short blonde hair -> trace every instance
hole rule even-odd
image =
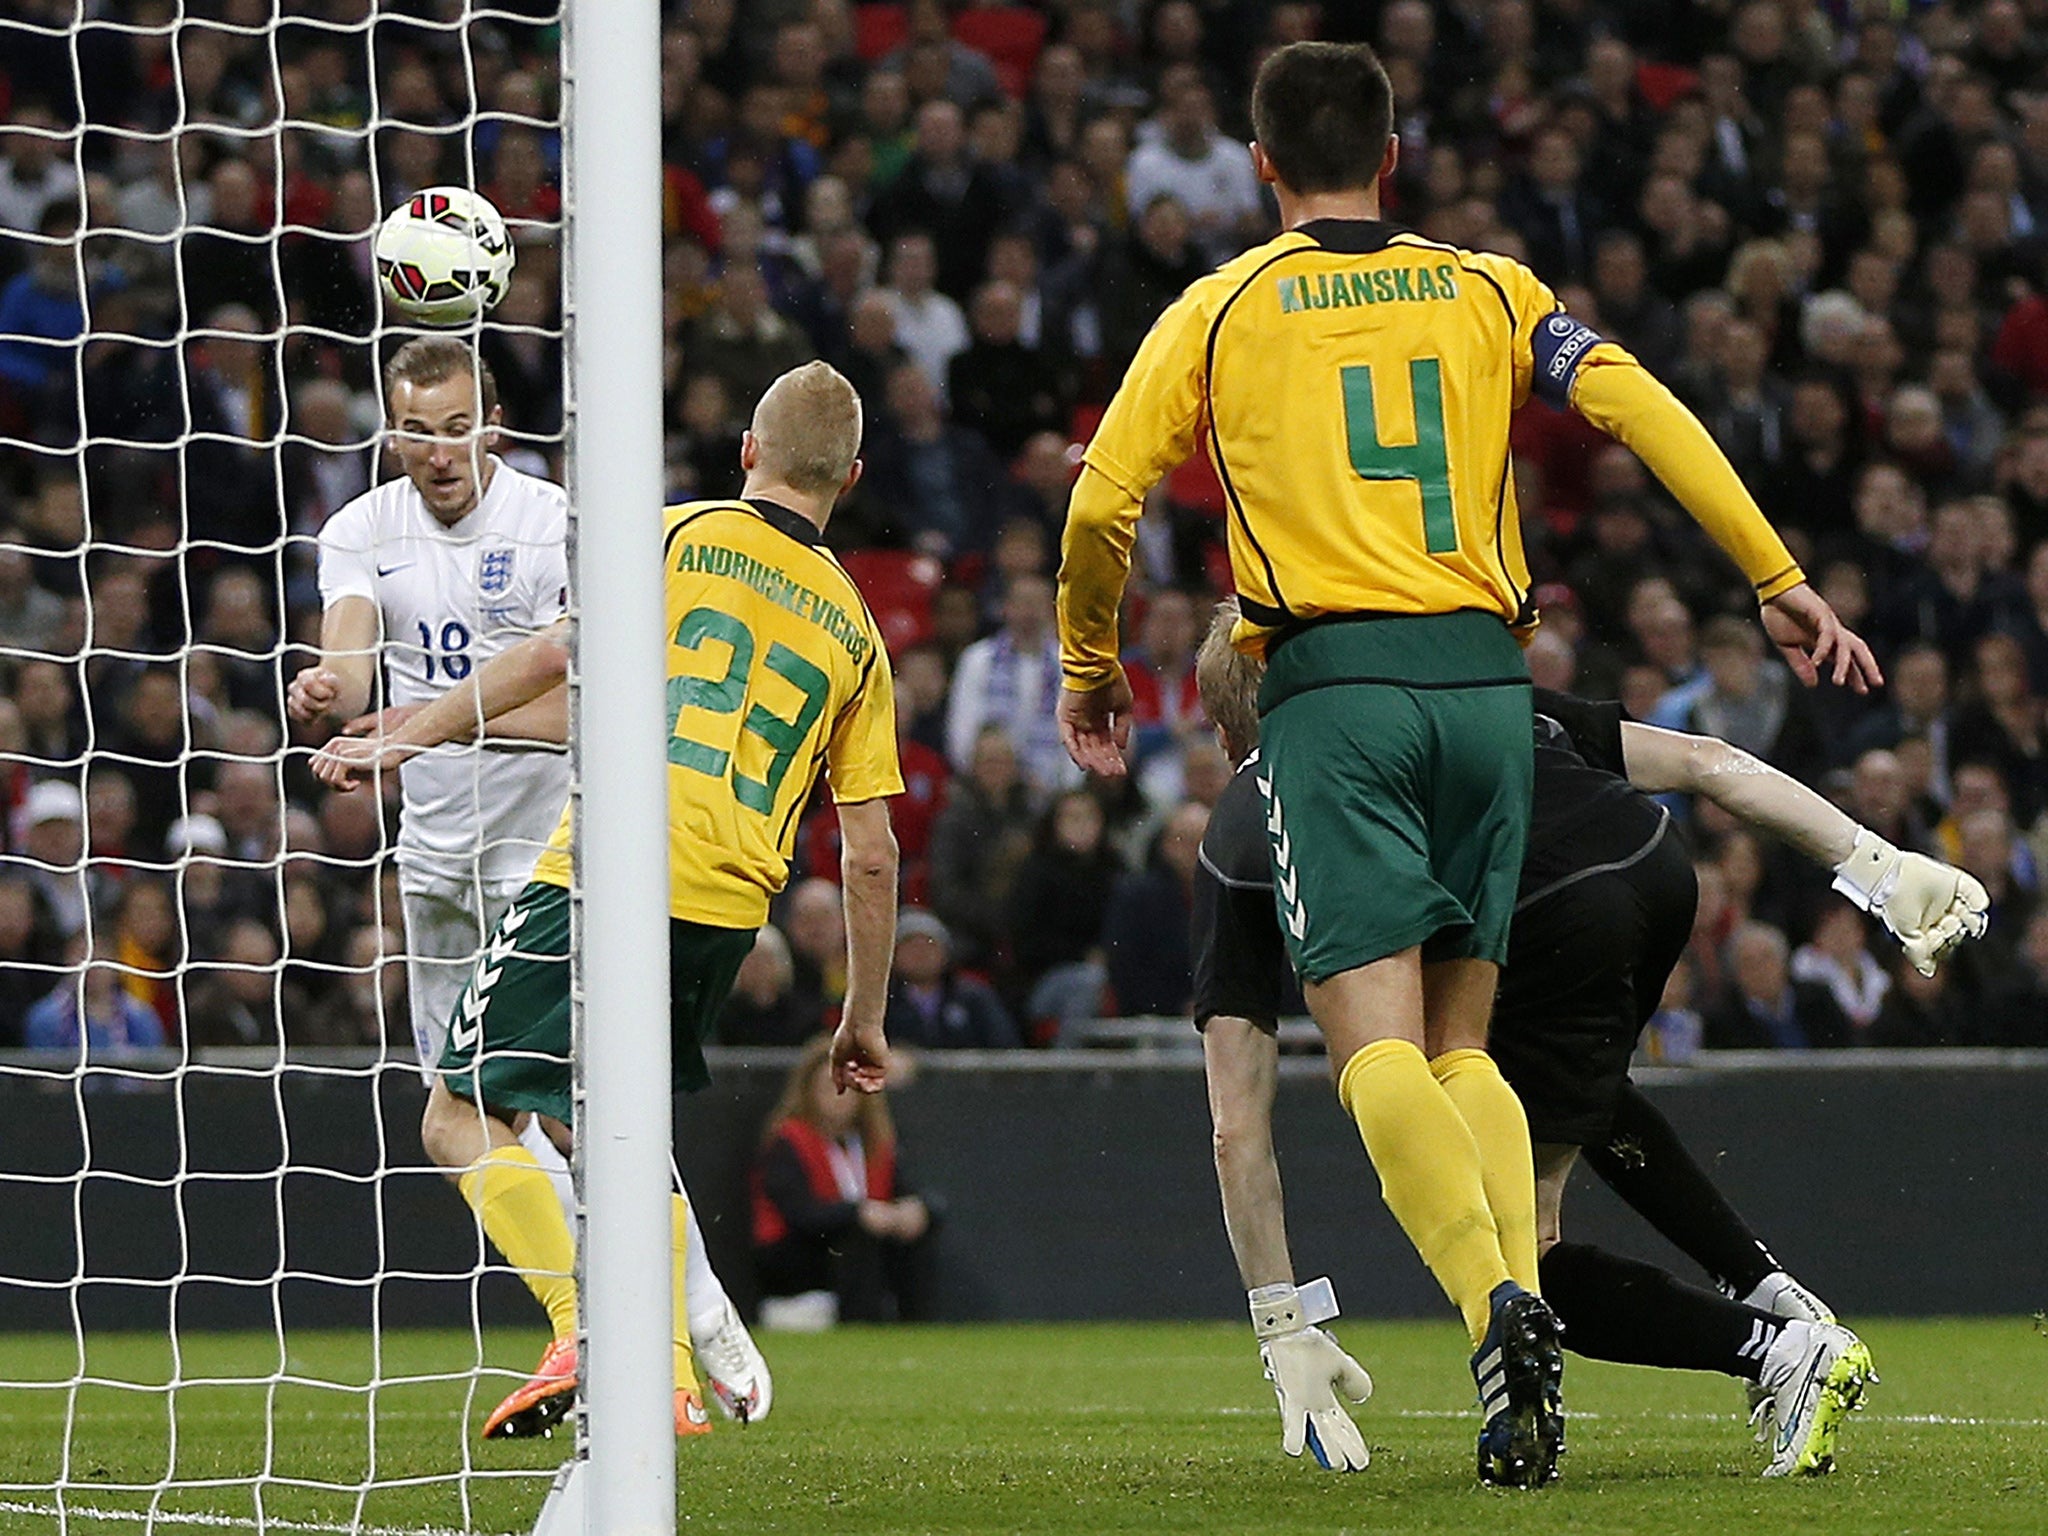
[[[1232,766],[1239,764],[1259,744],[1260,724],[1257,699],[1264,672],[1263,661],[1235,649],[1230,638],[1241,613],[1237,598],[1230,595],[1216,605],[1209,630],[1196,653],[1195,674],[1202,705],[1210,721],[1221,731]]]
[[[817,360],[782,374],[760,398],[750,423],[762,467],[797,490],[814,495],[834,495],[845,482],[859,451],[863,424],[862,403],[852,384],[829,364]]]

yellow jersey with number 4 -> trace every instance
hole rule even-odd
[[[690,502],[665,511],[670,889],[670,915],[713,926],[754,927],[765,921],[770,898],[785,885],[799,816],[822,769],[838,802],[857,802],[901,794],[891,668],[878,628],[854,585],[807,519],[770,501]],[[567,811],[533,872],[535,881],[569,886],[571,812]]]
[[[1625,351],[1561,311],[1553,293],[1520,262],[1442,245],[1376,220],[1314,220],[1249,251],[1188,288],[1149,333],[1085,453],[1085,462],[1133,503],[1200,444],[1211,456],[1227,494],[1229,551],[1244,616],[1235,639],[1255,652],[1274,631],[1328,614],[1488,611],[1523,632],[1535,623],[1509,458],[1510,416],[1533,393],[1579,412],[1646,454],[1768,597],[1799,580],[1797,568],[1695,422]],[[1114,670],[1114,603],[1129,549],[1123,511],[1110,509],[1111,528],[1069,529],[1061,595],[1067,678],[1075,687],[1094,687]],[[1712,457],[1695,486],[1667,464]],[[1593,373],[1614,377],[1591,389]]]

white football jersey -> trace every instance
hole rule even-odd
[[[324,607],[352,595],[374,601],[380,613],[380,643],[389,704],[428,702],[469,677],[485,661],[560,618],[567,607],[566,494],[561,487],[494,459],[494,470],[480,504],[455,526],[445,526],[429,512],[411,481],[402,475],[376,486],[334,513],[319,536],[319,583]],[[523,884],[559,819],[568,789],[568,760],[560,750],[493,746],[450,746],[412,758],[402,768],[403,813],[397,853],[400,864],[429,876],[496,886]]]

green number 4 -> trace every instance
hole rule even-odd
[[[1344,366],[1341,371],[1348,450],[1353,469],[1364,479],[1378,481],[1413,480],[1421,493],[1426,551],[1433,556],[1455,553],[1459,547],[1446,450],[1440,363],[1436,358],[1411,359],[1409,371],[1414,407],[1415,441],[1412,445],[1388,445],[1382,441],[1378,429],[1370,365]]]
[[[783,719],[756,701],[741,722],[741,729],[763,741],[774,751],[765,776],[758,780],[739,772],[729,750],[685,734],[678,727],[684,710],[695,709],[715,715],[735,715],[747,700],[756,648],[755,636],[740,621],[718,610],[699,607],[686,614],[675,632],[674,645],[694,652],[708,641],[725,644],[731,653],[722,678],[670,678],[667,688],[670,763],[715,778],[729,778],[738,803],[763,815],[772,813],[776,795],[795,757],[823,711],[829,695],[828,674],[779,642],[772,643],[763,662],[766,669],[793,685],[805,699],[794,719]]]

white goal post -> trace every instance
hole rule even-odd
[[[0,76],[12,89],[0,137],[0,1116],[0,1400],[0,1531],[63,1535],[207,1529],[407,1536],[528,1532],[544,1508],[552,1529],[637,1535],[675,1530],[663,664],[660,13],[659,0],[37,0],[0,7]],[[498,361],[507,458],[572,490],[576,1057],[584,1403],[574,1442],[479,1442],[484,1415],[532,1369],[541,1316],[419,1141],[420,1079],[407,1014],[395,795],[322,796],[306,765],[317,742],[286,719],[285,684],[318,653],[317,536],[326,516],[383,476],[378,364],[416,329],[383,304],[368,259],[381,216],[422,185],[507,186],[519,265],[500,309],[456,334]],[[469,630],[380,636],[468,674]]]
[[[575,655],[578,816],[577,1182],[585,1207],[579,1255],[587,1353],[584,1357],[582,1525],[550,1520],[545,1528],[618,1536],[654,1536],[675,1531],[675,1444],[671,1406],[670,1074],[663,573],[657,519],[663,493],[659,0],[572,0],[568,56],[570,300],[575,585],[579,598]]]

